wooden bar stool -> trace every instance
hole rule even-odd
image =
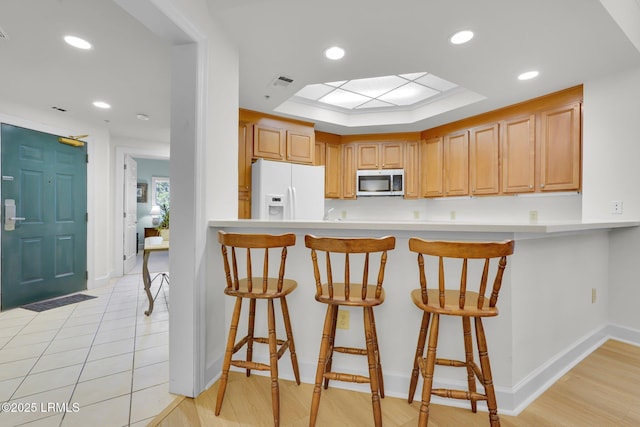
[[[296,381],[299,386],[300,382],[298,365],[286,297],[298,286],[296,281],[284,278],[287,247],[295,245],[296,238],[295,234],[272,235],[258,234],[236,234],[219,231],[218,238],[222,251],[227,285],[223,293],[236,298],[222,369],[216,405],[215,416],[219,415],[223,401],[228,379],[228,373],[231,365],[245,369],[248,377],[252,369],[270,371],[274,425],[278,427],[280,410],[278,376],[278,362],[288,347]],[[268,338],[254,337],[256,300],[266,300],[268,312]],[[243,299],[249,299],[248,334],[236,343],[236,337]],[[274,299],[280,300],[287,340],[277,339],[274,306]],[[269,344],[270,364],[253,362],[253,343]],[[281,249],[279,269],[277,278],[269,277],[269,249]],[[264,250],[262,262],[262,277],[252,276],[252,250]],[[246,278],[239,278],[236,249],[246,250]],[[246,345],[247,346],[246,359],[242,360],[231,359],[233,355]]]
[[[335,238],[306,235],[305,244],[311,251],[316,287],[316,301],[328,304],[325,320],[313,394],[310,418],[310,426],[315,426],[320,400],[323,378],[325,389],[328,388],[329,380],[335,380],[359,383],[369,383],[371,389],[374,419],[376,427],[382,425],[380,398],[385,396],[373,307],[384,303],[385,294],[382,287],[388,251],[395,248],[395,237],[371,238]],[[363,307],[366,349],[334,346],[339,306]],[[332,371],[332,357],[334,352],[356,355],[367,356],[368,361],[369,377]],[[361,283],[350,283],[351,254],[363,254],[363,272]],[[344,282],[334,282],[331,253],[344,254]],[[369,284],[369,262],[371,253],[381,253],[375,284]],[[317,252],[324,252],[326,282],[322,282]]]
[[[514,252],[514,241],[496,242],[459,242],[427,241],[412,237],[409,241],[409,250],[418,253],[420,288],[412,291],[411,296],[415,305],[422,310],[423,314],[410,384],[408,399],[410,404],[413,400],[418,378],[418,370],[422,375],[424,380],[418,426],[426,427],[428,422],[430,398],[432,394],[442,397],[470,400],[472,412],[476,412],[476,401],[486,399],[491,426],[500,426],[485,335],[482,323],[482,317],[498,316],[498,310],[496,305],[508,256]],[[462,320],[465,354],[465,361],[437,358],[436,353],[440,315],[460,316]],[[467,369],[468,390],[432,389],[435,365],[462,367]],[[455,289],[447,289],[445,281],[445,262],[446,258],[461,259],[461,270],[459,287]],[[438,258],[438,288],[428,289],[423,254]],[[467,290],[467,279],[470,259],[484,260],[477,291]],[[475,362],[473,351],[470,318],[474,318],[476,336],[480,365]],[[489,300],[485,298],[492,260],[498,260]],[[476,377],[484,388],[484,395],[476,391]],[[423,353],[428,330],[429,338],[426,359]],[[447,259],[447,266],[455,262]],[[430,326],[430,315],[433,315]]]

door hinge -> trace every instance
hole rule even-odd
[[[88,224],[88,211],[85,215],[85,220]]]
[[[86,163],[89,163],[89,157],[87,153],[86,156]]]
[[[127,215],[126,212],[123,212],[123,218],[126,218]]]
[[[127,168],[127,164],[125,162],[124,166],[124,170],[128,169]]]
[[[126,255],[123,255],[123,261],[126,261]]]
[[[85,280],[88,280],[88,271],[85,271]]]

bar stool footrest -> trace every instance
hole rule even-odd
[[[271,369],[269,365],[261,363],[251,361],[237,360],[232,360],[230,365],[237,367],[245,369],[265,371],[269,371]]]
[[[355,348],[349,347],[333,347],[333,351],[345,354],[358,355],[365,356],[368,354],[367,353],[366,349]]]
[[[463,390],[441,389],[432,389],[431,394],[441,397],[446,398],[451,398],[456,399],[476,401],[483,400],[487,400],[487,396],[476,392],[471,392]]]
[[[327,372],[322,376],[326,379],[346,382],[363,383],[370,383],[370,378],[364,376],[352,374],[335,372]]]

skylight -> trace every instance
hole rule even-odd
[[[458,87],[457,85],[425,72],[386,76],[316,84],[306,86],[294,95],[294,99],[315,103],[319,108],[323,105],[349,110],[363,110],[413,106]]]
[[[487,99],[482,95],[427,72],[412,73],[382,76],[378,77],[310,84],[301,89],[274,109],[277,113],[299,117],[316,122],[354,128],[363,127],[410,124]]]

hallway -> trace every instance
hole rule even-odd
[[[20,308],[0,313],[0,402],[16,403],[11,409],[24,409],[16,412],[0,412],[0,426],[78,426],[95,425],[120,427],[146,425],[177,396],[168,393],[169,370],[168,361],[168,310],[169,290],[164,286],[156,299],[154,311],[150,317],[144,315],[148,302],[143,289],[141,270],[142,252],[139,252],[137,266],[132,273],[111,281],[110,285],[82,292],[96,298],[38,313]],[[168,254],[150,258],[150,271],[168,271]],[[159,280],[152,285],[152,294],[156,294]],[[33,411],[27,412],[20,404],[28,404]],[[58,404],[58,408],[47,409],[49,404]]]

